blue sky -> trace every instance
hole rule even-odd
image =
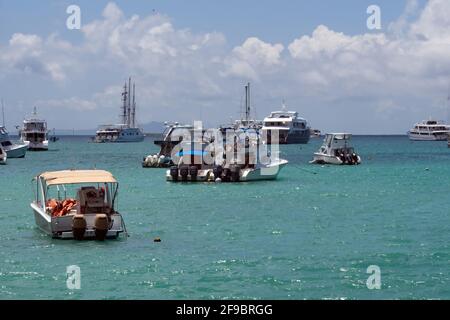
[[[254,104],[260,118],[278,107],[285,98],[289,107],[300,112],[316,127],[325,131],[352,131],[356,133],[404,133],[414,122],[430,117],[446,118],[445,98],[449,79],[448,45],[450,22],[443,13],[450,12],[450,2],[443,0],[397,0],[289,1],[285,0],[221,1],[202,0],[190,1],[161,0],[157,1],[120,0],[114,1],[50,1],[0,0],[0,95],[5,99],[10,127],[18,123],[36,104],[44,116],[57,127],[70,114],[70,127],[86,129],[117,120],[121,85],[130,74],[137,80],[140,122],[176,120],[186,123],[198,118],[213,126],[237,117],[244,84],[248,81],[252,82]],[[82,11],[82,30],[68,30],[65,26],[67,16],[66,9],[69,4],[78,4]],[[381,7],[382,29],[373,31],[366,28],[367,8],[371,3]]]
[[[188,28],[200,32],[208,32],[214,30],[224,33],[232,44],[238,44],[244,41],[248,36],[256,36],[270,42],[275,41],[287,43],[299,35],[311,33],[317,25],[324,23],[331,28],[349,34],[356,34],[367,31],[366,26],[366,8],[372,4],[378,4],[382,9],[382,17],[385,25],[398,18],[405,6],[405,0],[377,0],[343,0],[339,1],[323,0],[308,1],[304,0],[297,1],[291,0],[229,0],[225,1],[211,0],[196,0],[192,1],[178,0],[119,0],[114,2],[128,15],[137,14],[144,16],[153,13],[153,10],[170,16],[178,28]],[[17,32],[45,35],[54,32],[59,32],[69,39],[77,39],[77,34],[66,30],[65,23],[67,16],[65,10],[69,4],[77,4],[82,8],[83,20],[90,21],[99,17],[103,9],[109,1],[101,0],[80,0],[76,1],[54,0],[41,1],[21,0],[0,0],[1,16],[1,41],[8,40],[11,34]]]

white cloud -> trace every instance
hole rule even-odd
[[[311,35],[301,35],[288,44],[270,43],[252,36],[230,50],[223,34],[216,32],[200,33],[178,28],[167,15],[154,14],[143,17],[134,14],[128,18],[116,4],[108,3],[100,18],[82,26],[82,42],[75,45],[54,34],[45,37],[19,33],[13,34],[8,42],[0,45],[1,82],[12,76],[29,81],[30,85],[42,89],[30,97],[29,105],[38,100],[40,105],[59,110],[88,111],[93,115],[87,119],[79,115],[79,125],[90,128],[117,118],[122,82],[131,74],[137,82],[140,121],[163,120],[191,121],[199,115],[217,122],[227,121],[230,115],[236,116],[239,106],[237,94],[246,80],[256,81],[253,100],[260,116],[277,107],[276,103],[285,97],[291,107],[300,111],[319,126],[332,126],[337,120],[351,127],[358,123],[364,123],[364,129],[378,131],[377,124],[367,123],[379,119],[384,121],[398,117],[412,117],[405,120],[405,127],[422,115],[425,103],[427,116],[434,112],[442,114],[442,106],[437,103],[436,96],[445,95],[450,77],[450,1],[430,0],[420,13],[417,0],[409,0],[403,14],[390,25],[386,33],[369,33],[349,35],[331,29],[324,25],[317,26]],[[390,127],[403,133],[407,128],[392,123]],[[354,113],[350,118],[345,111],[351,109]],[[333,114],[330,120],[322,114]]]

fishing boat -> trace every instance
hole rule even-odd
[[[128,85],[125,83],[123,93],[122,91],[121,123],[113,125],[103,125],[97,130],[96,135],[93,139],[93,142],[100,143],[115,143],[138,142],[142,142],[145,136],[141,128],[138,127],[136,121],[136,109],[135,88],[135,84],[133,84],[132,98],[131,95],[131,79],[130,77]]]
[[[361,158],[354,150],[350,143],[352,135],[348,133],[329,133],[331,134],[326,134],[323,145],[321,147],[314,155],[313,159],[310,163],[322,164],[349,165],[359,165],[361,162]]]
[[[193,139],[193,135],[194,125],[184,125],[177,123],[179,122],[171,123],[165,122],[166,128],[162,135],[162,139],[155,140],[154,144],[160,147],[160,151],[156,154],[151,154],[147,156],[143,159],[142,166],[145,168],[165,168],[173,166],[172,155],[172,151],[174,147],[183,141],[190,141]]]
[[[8,132],[4,126],[0,126],[0,143],[2,147],[7,154],[8,158],[24,158],[28,147],[27,144],[21,143],[13,143],[10,138]]]
[[[103,170],[67,170],[65,171],[45,172],[33,178],[35,199],[31,204],[37,226],[44,232],[56,239],[74,239],[78,240],[89,239],[101,240],[118,238],[121,233],[127,231],[121,214],[115,210],[118,191],[118,183],[111,173]]]
[[[7,155],[6,153],[0,145],[0,165],[5,165],[7,162]]]
[[[47,125],[46,121],[38,118],[37,115],[36,107],[35,107],[31,118],[24,120],[22,129],[20,131],[21,142],[27,145],[29,151],[48,151],[48,134]]]
[[[309,128],[307,121],[299,116],[298,112],[292,111],[287,111],[286,105],[283,102],[282,110],[272,112],[269,116],[264,119],[264,125],[262,128],[262,133],[266,140],[267,144],[277,143],[280,144],[307,144],[311,136],[310,126]],[[274,130],[278,134],[278,138],[274,138]]]
[[[409,139],[415,141],[443,141],[447,140],[450,133],[450,126],[446,124],[442,121],[432,120],[434,119],[429,119],[416,124],[408,133]]]
[[[216,151],[221,150],[220,146],[215,145],[218,141],[211,143],[182,143],[179,151],[177,155],[178,160],[176,165],[167,170],[166,175],[167,181],[178,182],[244,182],[262,180],[273,180],[277,178],[280,171],[284,166],[288,164],[288,161],[277,157],[267,157],[264,162],[259,160],[260,147],[262,146],[257,139],[247,139],[246,137],[245,142],[235,140],[234,146],[231,144],[225,145],[223,153]],[[244,147],[243,151],[237,150]]]

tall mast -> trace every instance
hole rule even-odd
[[[135,128],[136,126],[135,118],[136,112],[136,108],[135,91],[135,83],[133,83],[133,95],[132,112],[132,127]]]
[[[250,83],[248,83],[246,87],[246,103],[245,116],[245,120],[248,122],[250,118]]]
[[[127,85],[125,82],[124,89],[124,90],[122,94],[123,105],[122,109],[122,124],[126,124],[127,114]]]
[[[127,124],[129,128],[131,124],[131,92],[131,76],[129,79],[129,84],[128,88],[129,92],[128,97],[128,105],[127,120]]]

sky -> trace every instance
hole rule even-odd
[[[251,82],[253,116],[261,119],[274,110],[280,109],[283,99],[289,109],[297,111],[308,120],[311,126],[325,132],[346,131],[358,134],[404,134],[417,122],[431,117],[448,121],[448,99],[450,80],[450,0],[344,0],[340,1],[200,0],[138,0],[94,1],[80,0],[62,1],[0,0],[0,96],[5,102],[6,125],[11,131],[37,106],[39,115],[47,119],[50,128],[65,129],[92,129],[101,124],[118,123],[122,85],[130,75],[136,83],[139,123],[174,121],[190,123],[195,120],[202,120],[206,126],[216,126],[240,117],[245,83]],[[67,7],[73,3],[81,8],[81,30],[70,30],[66,27]],[[374,4],[381,9],[381,30],[369,30],[367,7]]]

